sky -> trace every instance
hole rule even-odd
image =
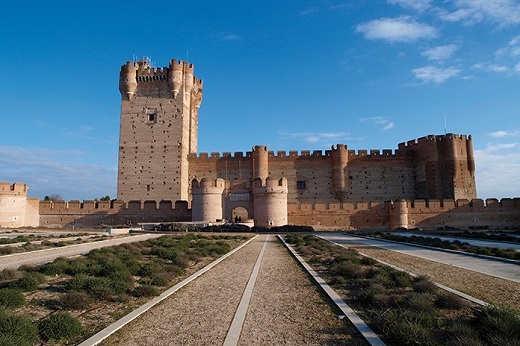
[[[172,58],[193,62],[196,76],[204,81],[203,101],[199,113],[199,152],[246,152],[259,143],[274,151],[305,150],[328,150],[332,144],[345,144],[351,149],[396,149],[399,143],[433,134],[451,133],[472,135],[475,150],[477,195],[482,198],[520,198],[520,0],[310,0],[287,1],[274,0],[222,1],[18,1],[3,3],[0,25],[0,115],[0,181],[27,183],[30,196],[42,198],[56,193],[67,200],[90,200],[108,195],[115,199],[117,186],[117,163],[120,109],[119,68],[127,61],[148,56],[156,67],[165,67]]]

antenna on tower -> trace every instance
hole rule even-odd
[[[447,133],[447,127],[446,114],[444,114],[444,122],[445,136]]]

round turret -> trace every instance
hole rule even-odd
[[[408,227],[408,206],[407,201],[402,199],[395,201],[390,204],[390,227],[392,230],[404,228],[407,229]]]
[[[269,174],[268,159],[268,150],[266,146],[257,145],[252,148],[253,179],[258,178],[265,182]]]
[[[129,61],[122,66],[120,70],[120,74],[119,89],[123,99],[126,100],[131,100],[134,95],[137,88],[137,74],[138,66],[133,64]]]
[[[172,59],[169,64],[168,77],[168,83],[170,87],[174,100],[182,87],[183,77],[183,63],[180,61],[175,60],[177,59]]]
[[[192,221],[199,221],[214,222],[223,218],[223,211],[222,204],[223,194],[225,187],[225,181],[219,178],[215,180],[208,178],[203,178],[200,182],[195,179],[192,182]]]
[[[345,199],[348,192],[347,168],[348,162],[348,150],[346,145],[339,144],[335,146],[337,147],[331,146],[332,172],[332,186],[335,197],[340,201],[342,201]]]
[[[254,214],[254,221],[256,226],[266,227],[281,226],[288,224],[287,209],[287,198],[288,194],[287,179],[285,178],[278,179],[271,177],[267,177],[264,184],[261,178],[256,178],[253,182]]]

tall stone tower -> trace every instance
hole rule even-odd
[[[202,99],[202,81],[194,77],[192,64],[171,59],[168,67],[153,69],[145,59],[134,63],[128,62],[121,67],[119,86],[122,98],[121,111],[117,198],[124,201],[137,200],[188,200],[189,178],[188,155],[197,152],[198,128],[198,112]]]

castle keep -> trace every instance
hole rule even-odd
[[[251,221],[256,225],[266,227],[289,224],[330,226],[341,228],[370,228],[377,229],[451,226],[464,228],[475,227],[512,228],[520,226],[520,199],[476,199],[475,166],[471,136],[453,134],[431,135],[399,144],[395,150],[352,150],[342,143],[327,150],[274,152],[261,145],[256,145],[248,152],[197,153],[198,113],[202,100],[203,82],[195,77],[193,64],[172,59],[166,68],[152,68],[147,60],[125,63],[120,70],[121,115],[117,189],[117,200],[112,202],[76,201],[53,202],[27,198],[27,187],[23,184],[0,183],[0,227],[44,226],[53,227],[87,227],[145,222],[162,222],[234,220]]]
[[[260,145],[254,146],[249,153],[197,154],[198,110],[202,100],[202,81],[194,76],[193,64],[171,60],[168,67],[156,69],[150,67],[147,61],[129,62],[122,66],[120,74],[120,90],[122,98],[118,180],[118,200],[186,200],[191,207],[193,221],[214,221],[218,219],[254,219],[256,224],[262,226],[288,224],[287,210],[305,203],[343,203],[369,201],[415,200],[420,199],[452,200],[476,198],[472,136],[450,134],[439,136],[430,136],[400,144],[397,150],[357,150],[349,150],[346,145],[339,144],[326,151],[279,152],[275,153]]]

